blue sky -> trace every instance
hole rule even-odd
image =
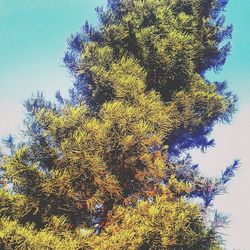
[[[42,90],[49,99],[53,99],[55,91],[60,89],[63,94],[67,93],[68,88],[72,85],[72,81],[63,65],[62,60],[66,46],[66,41],[70,34],[79,31],[85,19],[93,24],[97,22],[94,6],[105,4],[106,0],[79,0],[75,1],[57,0],[0,0],[0,126],[0,137],[4,136],[10,133],[16,134],[22,127],[22,120],[24,116],[22,103],[34,93]],[[207,75],[211,79],[228,81],[230,89],[239,96],[238,111],[235,115],[233,121],[230,125],[218,125],[211,136],[216,139],[216,147],[211,149],[205,154],[198,151],[192,152],[194,161],[200,164],[203,172],[209,175],[219,175],[222,169],[232,162],[234,158],[240,158],[242,162],[242,167],[228,189],[228,194],[218,198],[215,203],[216,207],[231,215],[231,225],[225,230],[227,243],[227,249],[250,249],[248,233],[250,222],[250,198],[249,194],[250,186],[250,161],[249,157],[250,125],[250,86],[249,82],[250,76],[250,0],[230,0],[226,12],[227,22],[233,24],[234,28],[232,44],[232,51],[222,71],[218,75],[211,72]]]
[[[34,93],[42,90],[50,100],[54,95],[55,91],[59,89],[65,94],[72,83],[67,74],[67,70],[63,66],[62,60],[66,46],[66,41],[70,34],[78,31],[85,20],[88,19],[90,23],[97,23],[96,13],[93,8],[99,3],[104,5],[105,0],[92,1],[94,0],[80,0],[76,1],[56,0],[0,0],[0,108],[1,121],[0,130],[0,135],[14,132],[21,126],[22,114],[23,110],[22,103]]]

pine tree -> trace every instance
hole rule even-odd
[[[58,103],[47,102],[41,93],[25,102],[26,112],[24,140],[16,146],[10,137],[5,144],[11,145],[11,152],[2,156],[1,163],[0,218],[0,246],[5,249],[62,249],[62,245],[69,249],[220,249],[221,238],[218,230],[226,220],[224,216],[210,211],[214,197],[225,190],[226,185],[239,165],[237,160],[223,172],[221,178],[210,178],[203,176],[189,155],[184,156],[188,149],[197,148],[204,150],[215,143],[207,138],[216,122],[228,122],[235,109],[236,96],[226,91],[226,83],[211,83],[205,77],[206,70],[220,70],[231,47],[226,41],[231,35],[232,26],[225,26],[222,12],[227,2],[222,0],[109,0],[107,8],[96,8],[101,25],[96,29],[86,22],[81,32],[71,37],[68,42],[68,50],[63,60],[76,80],[67,100],[57,92]]]

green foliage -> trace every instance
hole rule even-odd
[[[11,154],[4,155],[1,160],[1,181],[0,198],[0,244],[3,249],[187,249],[220,249],[221,239],[217,229],[222,226],[223,218],[216,217],[212,222],[209,207],[215,195],[225,190],[225,184],[234,174],[238,162],[227,168],[220,180],[203,177],[189,158],[183,160],[179,155],[189,149],[196,147],[204,149],[212,144],[207,137],[216,122],[229,120],[234,110],[235,98],[232,94],[225,91],[225,84],[211,83],[205,79],[204,74],[207,69],[217,69],[223,65],[229,47],[220,47],[221,42],[230,35],[230,27],[224,27],[220,12],[224,6],[223,1],[209,0],[195,0],[191,1],[177,0],[110,0],[107,10],[97,9],[101,23],[99,31],[85,24],[83,34],[78,34],[69,41],[69,51],[65,57],[65,62],[77,80],[70,94],[70,99],[64,99],[58,95],[60,104],[53,104],[44,100],[41,94],[25,103],[27,111],[25,138],[21,144],[15,147],[11,139]],[[200,198],[204,204],[196,205],[191,198]],[[13,186],[8,188],[6,183]]]
[[[146,201],[139,201],[136,207],[131,207],[127,208],[119,206],[114,208],[111,214],[109,215],[107,225],[104,232],[102,232],[99,236],[93,235],[90,238],[90,245],[95,249],[169,249],[209,249],[213,246],[217,245],[217,241],[216,236],[212,230],[206,229],[200,208],[195,205],[189,204],[183,200],[171,200],[163,188],[163,194],[154,198],[154,202]]]
[[[68,231],[62,233],[57,229],[55,234],[51,228],[44,229],[40,231],[36,230],[33,225],[26,225],[25,227],[18,225],[16,221],[11,221],[3,217],[0,221],[0,248],[8,250],[12,249],[23,250],[33,250],[37,249],[38,250],[51,249],[56,250],[67,249],[71,250],[82,249],[88,249],[87,245],[79,238],[75,237]]]

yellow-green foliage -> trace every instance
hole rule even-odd
[[[115,207],[108,218],[107,226],[105,229],[99,236],[93,235],[87,240],[93,249],[115,249],[113,250],[126,249],[179,249],[180,246],[183,249],[197,249],[195,250],[209,249],[215,244],[216,246],[216,239],[212,240],[214,236],[209,231],[205,229],[203,218],[200,208],[195,205],[189,204],[183,200],[172,201],[168,199],[168,195],[164,194],[156,196],[154,200],[150,201],[144,201],[138,202],[136,207],[127,207],[127,208],[120,206]]]
[[[11,221],[6,218],[1,218],[0,223],[0,246],[4,249],[21,249],[25,250],[62,249],[101,249],[113,250],[128,249],[180,249],[178,248],[195,250],[210,249],[215,249],[218,243],[216,235],[205,227],[203,215],[199,207],[196,205],[188,203],[183,199],[173,200],[169,194],[168,188],[162,187],[161,191],[162,195],[157,195],[152,199],[148,201],[138,201],[135,207],[116,206],[108,216],[106,223],[105,228],[100,235],[96,235],[94,231],[83,226],[78,227],[74,232],[69,230],[69,225],[64,218],[53,217],[44,230],[37,231],[32,225],[21,226],[15,221]]]
[[[48,249],[59,250],[65,249],[69,250],[84,249],[89,249],[81,239],[73,236],[70,232],[63,232],[61,233],[57,231],[56,234],[50,228],[38,231],[32,225],[22,226],[18,225],[17,221],[11,221],[3,217],[0,221],[0,248],[6,250],[10,250],[14,249],[19,250],[50,250]]]

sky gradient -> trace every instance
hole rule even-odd
[[[53,100],[55,92],[59,89],[65,96],[73,81],[69,76],[66,69],[63,65],[62,59],[66,48],[66,41],[72,33],[78,32],[86,19],[92,24],[97,24],[98,21],[94,10],[94,6],[106,4],[106,0],[79,0],[75,1],[59,0],[0,0],[0,118],[0,137],[10,134],[17,134],[22,127],[22,121],[24,117],[24,111],[22,103],[34,93],[41,90],[49,100]],[[212,80],[227,80],[229,84],[229,89],[239,96],[238,109],[231,124],[216,126],[211,136],[216,139],[216,146],[204,154],[197,150],[192,152],[194,162],[200,163],[203,173],[213,176],[219,175],[223,169],[237,158],[241,159],[242,166],[237,175],[228,186],[228,194],[217,198],[215,205],[220,210],[232,215],[230,226],[225,230],[227,243],[227,249],[250,249],[249,237],[250,213],[250,180],[250,156],[249,144],[250,138],[250,86],[249,82],[250,76],[250,31],[249,27],[250,19],[250,0],[230,0],[226,11],[227,23],[232,23],[234,27],[232,43],[232,51],[222,71],[217,74],[210,72],[206,76]]]

